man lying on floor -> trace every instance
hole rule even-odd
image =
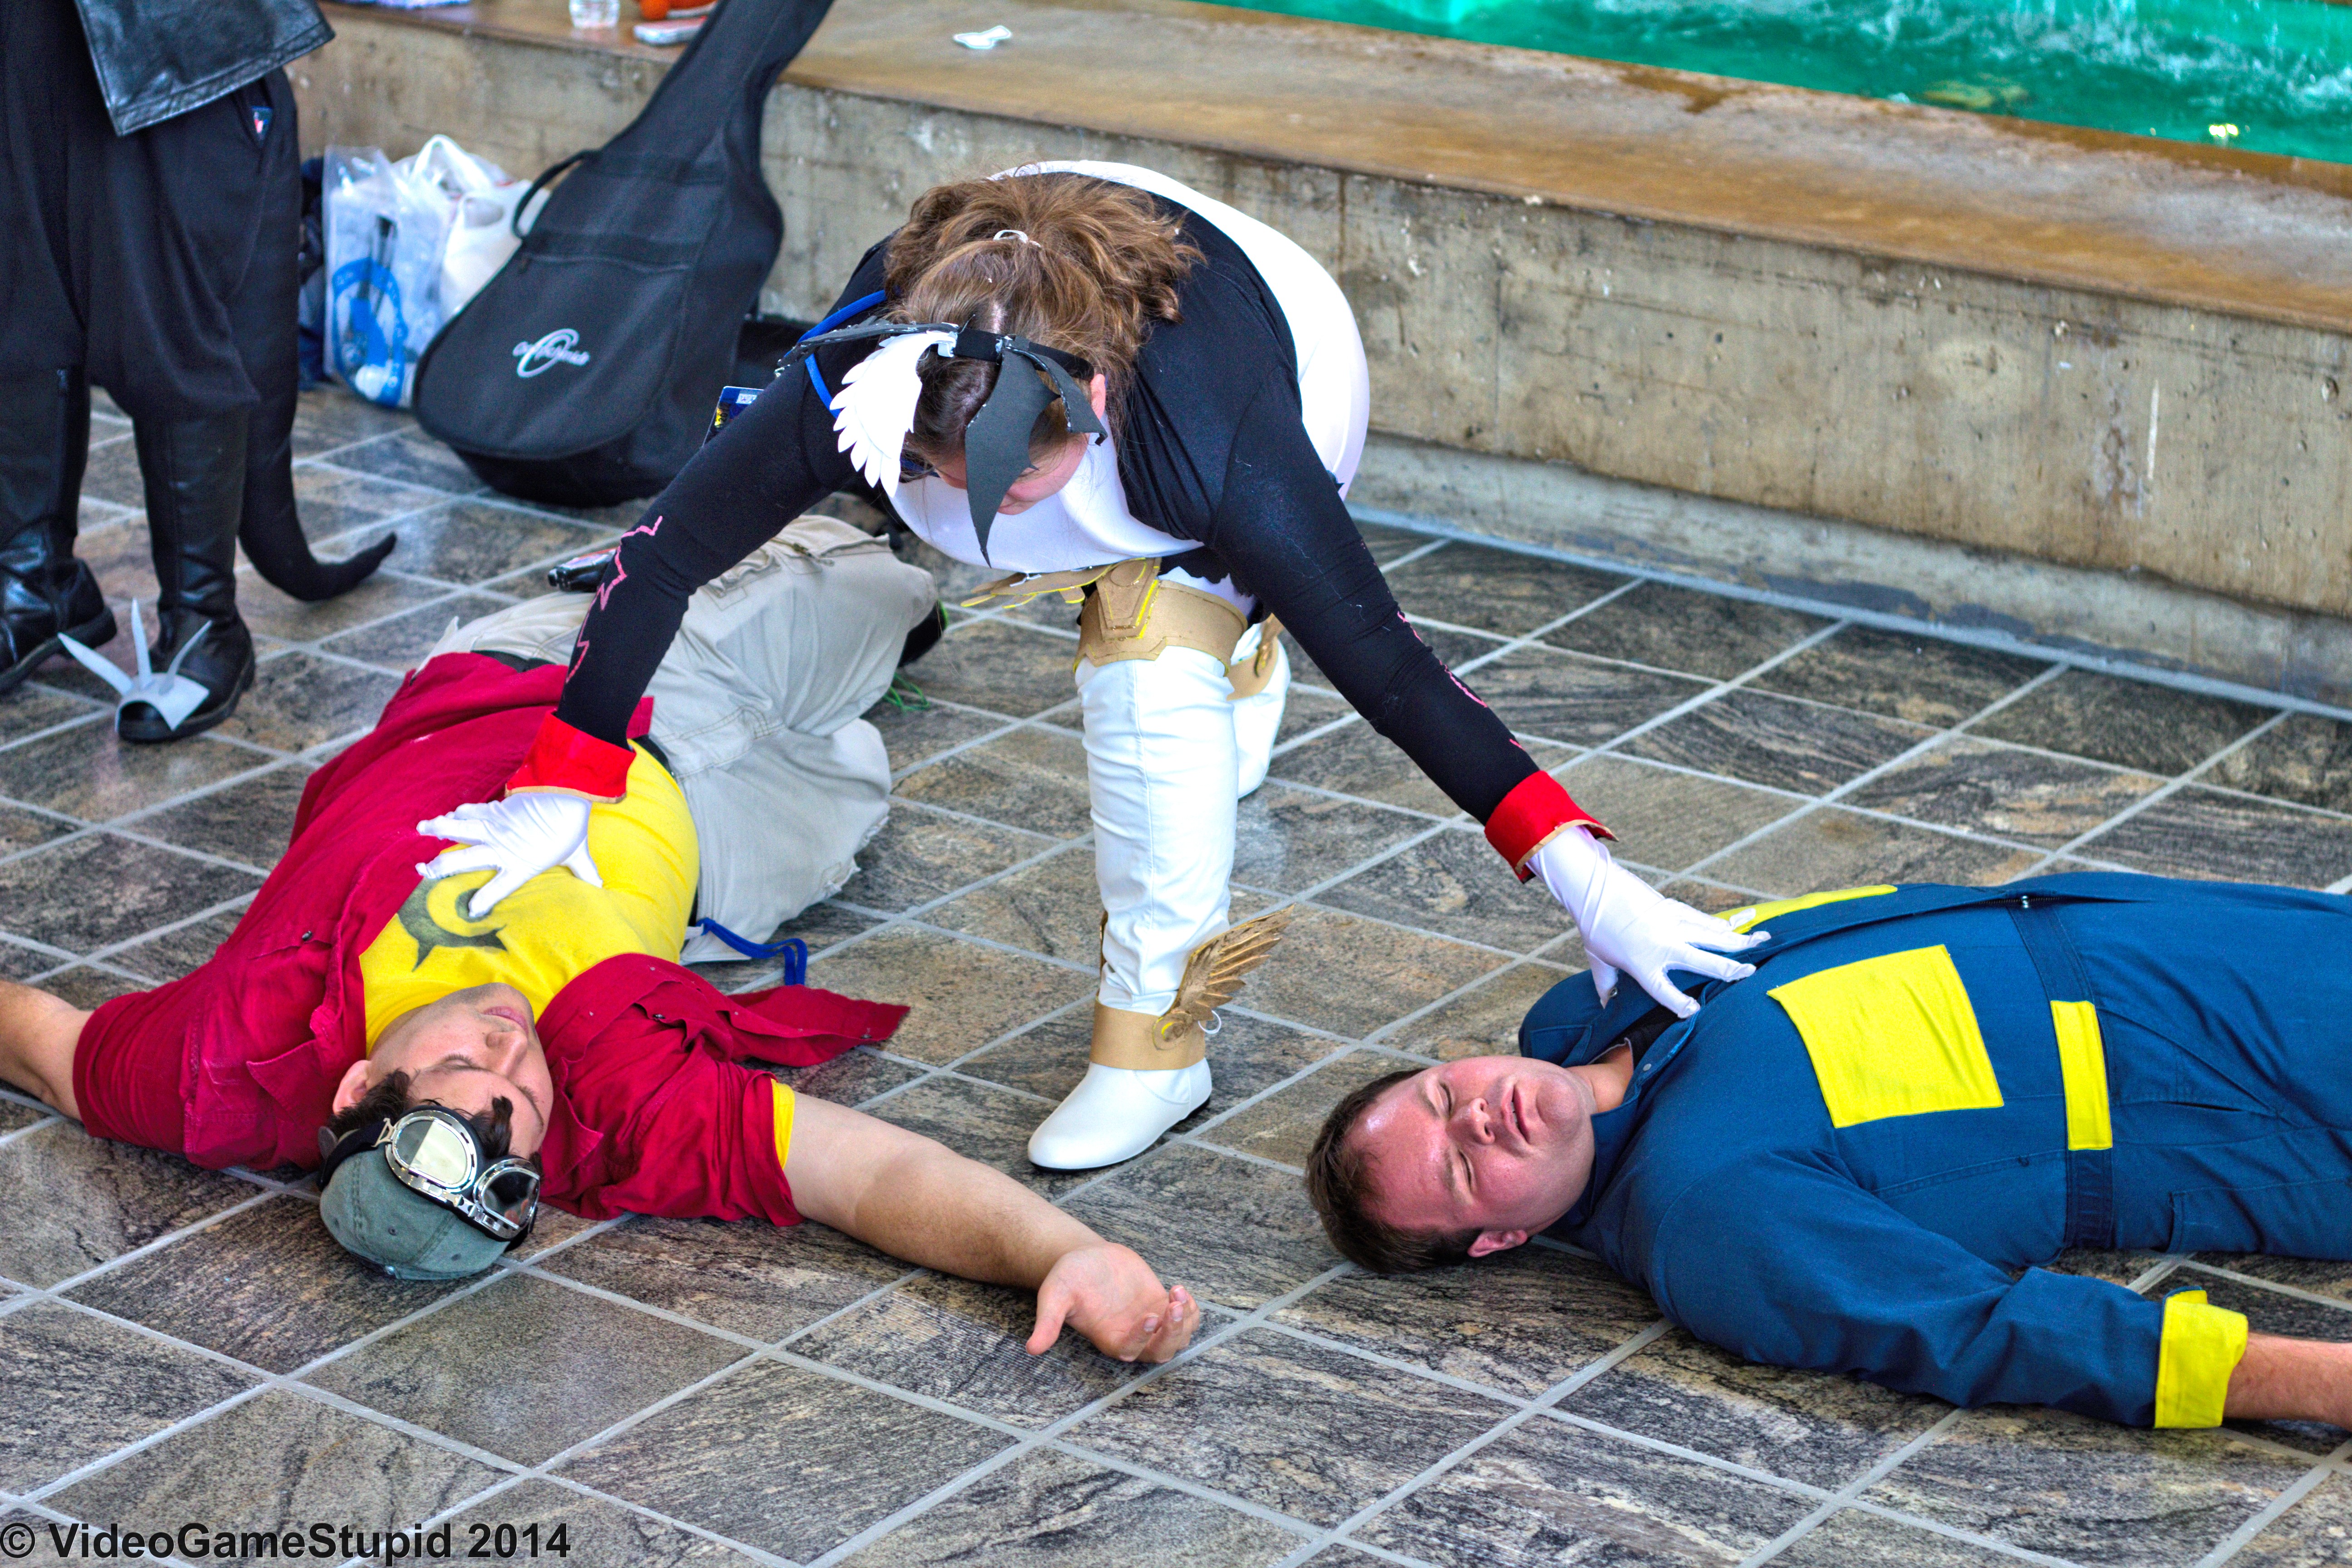
[[[1370,1083],[1335,1108],[1309,1160],[1308,1189],[1336,1245],[1360,1266],[1390,1272],[1498,1252],[1543,1231],[1593,1250],[1691,1333],[1757,1362],[1841,1372],[1959,1403],[2039,1402],[2133,1425],[2210,1427],[2226,1416],[2352,1422],[2352,1345],[2249,1334],[2245,1318],[2184,1290],[2158,1301],[2104,1281],[2038,1269],[2065,1247],[2352,1256],[2352,900],[2324,894],[2098,873],[2038,879],[1995,889],[1874,887],[1728,914],[1743,930],[1770,921],[1770,942],[1743,952],[1753,977],[1704,983],[1702,1009],[1680,1023],[1630,986],[1604,1006],[1582,974],[1556,986],[1525,1019],[1520,1056],[1466,1059]]]
[[[285,854],[215,957],[187,977],[81,1012],[44,992],[0,982],[0,1075],[103,1136],[177,1152],[204,1166],[328,1166],[320,1217],[344,1247],[401,1279],[454,1279],[478,1273],[525,1236],[541,1198],[591,1219],[625,1213],[824,1222],[911,1262],[1039,1292],[1033,1352],[1049,1348],[1066,1322],[1113,1356],[1164,1360],[1188,1343],[1199,1316],[1186,1293],[1007,1177],[898,1127],[794,1092],[741,1060],[808,1066],[891,1033],[906,1010],[793,985],[730,998],[677,964],[695,903],[720,925],[765,933],[845,879],[886,809],[889,770],[877,733],[857,717],[887,687],[910,632],[935,612],[929,577],[845,524],[807,517],[696,595],[637,724],[626,799],[594,810],[589,836],[601,885],[561,867],[530,880],[482,921],[467,914],[487,872],[425,879],[425,862],[475,820],[425,816],[483,799],[519,767],[562,690],[564,644],[588,601],[570,595],[533,601],[453,632],[401,688],[373,731],[310,778]],[[430,869],[465,872],[463,844]]]

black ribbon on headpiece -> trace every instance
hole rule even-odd
[[[942,323],[877,322],[846,328],[803,339],[779,368],[782,375],[821,348],[851,341],[886,339],[923,332],[944,332],[955,335],[947,357],[998,363],[997,382],[964,432],[966,490],[978,546],[986,560],[991,529],[1005,493],[1030,465],[1029,437],[1039,413],[1057,396],[1062,400],[1072,432],[1099,437],[1106,434],[1082,382],[1093,375],[1093,368],[1082,359],[1018,336]],[[1043,375],[1020,373],[1013,361],[1024,362]]]

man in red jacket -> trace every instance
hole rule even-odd
[[[719,789],[683,788],[666,762],[653,702],[640,706],[627,798],[596,807],[590,835],[601,882],[561,867],[530,880],[478,921],[467,913],[488,871],[459,871],[469,819],[452,814],[514,772],[561,692],[564,666],[516,658],[478,623],[407,678],[372,732],[311,777],[286,853],[214,959],[186,977],[82,1011],[37,989],[0,982],[0,1075],[101,1135],[180,1153],[202,1166],[325,1166],[320,1217],[347,1249],[402,1279],[478,1273],[526,1235],[540,1199],[591,1218],[625,1213],[824,1222],[917,1264],[1039,1291],[1033,1352],[1049,1347],[1066,1322],[1110,1355],[1163,1361],[1189,1342],[1199,1316],[1187,1293],[1010,1179],[901,1128],[793,1092],[744,1060],[807,1066],[892,1033],[906,1009],[793,985],[728,997],[677,963],[696,897],[732,884],[703,877],[698,801],[740,798],[744,778],[782,776],[756,756]],[[767,662],[784,691],[833,683],[849,702],[871,702],[913,617],[887,559],[738,581],[688,612],[726,612],[727,637],[679,639],[750,664],[759,644],[787,650],[818,595],[827,614],[867,615],[886,632]],[[491,619],[535,626],[551,610],[540,601]]]

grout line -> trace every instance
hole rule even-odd
[[[2338,1445],[2265,1506],[2220,1542],[2199,1561],[2194,1568],[2219,1568],[2336,1471],[2336,1463],[2352,1452],[2352,1439]]]
[[[2282,723],[2288,716],[2281,712],[2219,749],[2195,766],[2180,773],[2129,806],[2051,852],[2026,874],[2031,875],[2092,840],[2101,837],[2191,785],[2200,775]]]
[[[1739,1568],[1759,1568],[1818,1527],[1916,1453],[1927,1448],[1964,1417],[1965,1410],[1956,1407],[1948,1410],[1924,1430],[1827,1498],[1820,1507],[1745,1560]]]
[[[1925,1516],[1907,1513],[1891,1507],[1859,1499],[1847,1506],[1853,1510],[2018,1560],[2052,1568],[2081,1568],[2074,1561],[2047,1554],[1990,1536],[1959,1528]]]

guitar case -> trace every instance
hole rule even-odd
[[[716,397],[735,370],[739,333],[782,245],[782,216],[761,175],[760,147],[764,101],[773,83],[824,19],[832,0],[721,0],[634,122],[604,148],[567,158],[539,176],[543,187],[562,174],[517,252],[428,345],[415,370],[414,405],[418,421],[493,488],[530,501],[598,507],[656,494],[698,448]]]

